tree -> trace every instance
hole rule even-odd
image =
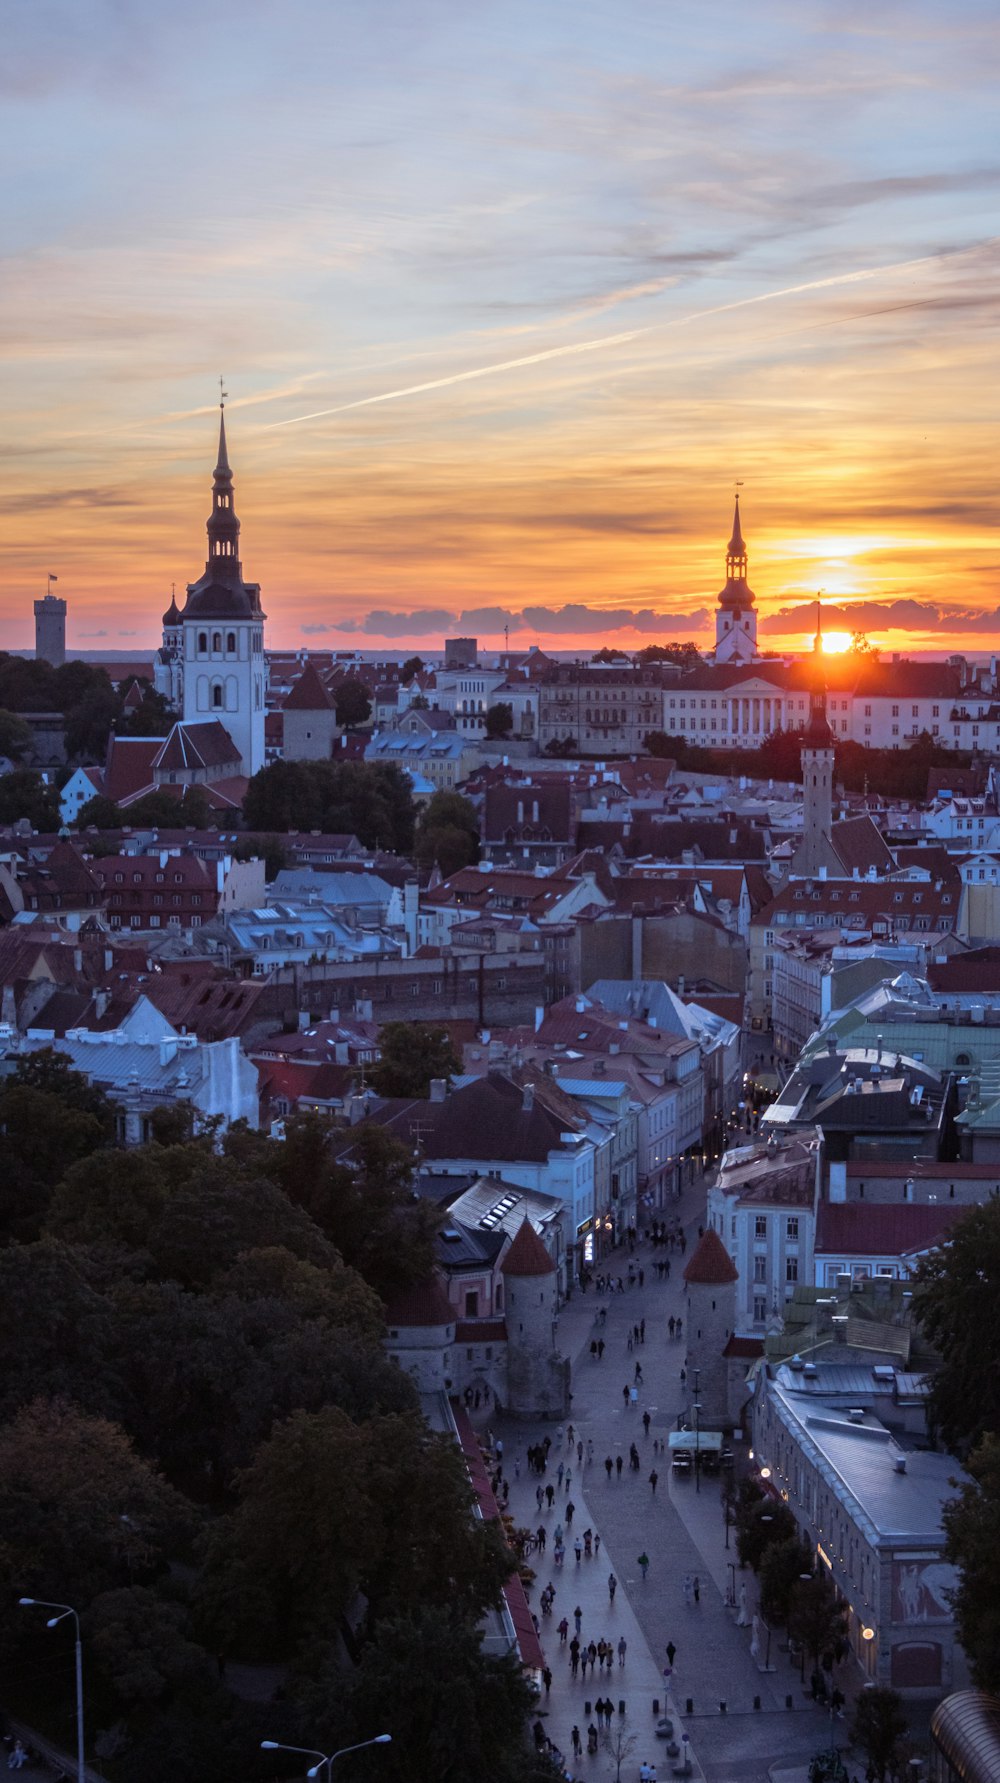
[[[433,1079],[442,1079],[446,1081],[461,1070],[461,1062],[452,1043],[448,1029],[423,1022],[394,1021],[383,1024],[379,1031],[380,1059],[370,1075],[370,1081],[380,1095],[396,1097],[426,1097]]]
[[[244,815],[248,828],[274,832],[321,830],[354,833],[365,846],[386,848],[398,853],[409,853],[413,843],[414,810],[411,783],[396,763],[328,762],[277,762],[264,767],[250,782],[244,801]]]
[[[378,1750],[374,1761],[358,1767],[359,1776],[377,1783],[475,1783],[522,1783],[525,1776],[524,1728],[533,1700],[519,1665],[512,1656],[494,1657],[482,1652],[482,1632],[442,1607],[429,1605],[381,1621],[362,1654],[355,1676],[339,1676],[345,1744],[364,1737],[384,1720],[386,1703],[392,1703],[392,1744]],[[334,1674],[327,1674],[316,1694],[316,1705],[339,1701]],[[357,1755],[370,1762],[371,1753]]]
[[[639,651],[636,659],[641,665],[667,661],[676,664],[683,669],[692,669],[702,665],[703,659],[696,646],[691,641],[681,643],[675,642],[664,645],[649,645]]]
[[[475,808],[469,800],[456,792],[443,790],[435,793],[422,813],[416,834],[414,850],[419,865],[429,868],[436,862],[446,876],[476,861],[479,856],[479,827]]]
[[[285,848],[281,837],[273,835],[242,837],[237,839],[233,851],[234,858],[240,862],[260,858],[264,859],[266,883],[271,883],[284,868],[286,864]]]
[[[193,1521],[189,1507],[133,1449],[123,1429],[108,1421],[83,1414],[66,1401],[39,1399],[22,1408],[0,1433],[0,1523],[5,1533],[0,1568],[12,1602],[14,1593],[85,1604],[99,1592],[127,1582],[130,1547],[133,1565],[160,1566],[190,1531]]]
[[[837,1597],[836,1591],[825,1570],[795,1585],[790,1597],[787,1619],[788,1634],[811,1655],[816,1666],[822,1655],[836,1653],[846,1639],[847,1606]]]
[[[1000,1199],[994,1197],[984,1204],[970,1209],[950,1231],[948,1245],[931,1253],[919,1266],[913,1305],[926,1335],[941,1357],[941,1366],[932,1377],[929,1409],[932,1421],[948,1445],[964,1452],[984,1434],[1000,1431],[1000,1334],[994,1314],[1000,1289]]]
[[[118,806],[104,795],[98,794],[90,798],[79,810],[76,821],[76,828],[81,831],[91,827],[100,830],[120,829],[125,821]]]
[[[884,1685],[874,1685],[859,1691],[849,1737],[852,1745],[858,1747],[866,1754],[869,1764],[869,1777],[873,1774],[878,1783],[884,1783],[888,1771],[894,1770],[901,1755],[900,1746],[908,1731],[908,1723],[903,1708],[903,1699],[897,1691]]]
[[[334,689],[336,720],[339,727],[348,728],[364,725],[371,715],[372,705],[368,690],[363,680],[356,676],[346,676]]]
[[[16,769],[0,778],[0,824],[9,825],[25,819],[34,830],[41,832],[58,830],[62,821],[55,789],[44,782],[40,774],[26,769]]]
[[[120,710],[119,700],[106,673],[100,670],[80,699],[65,709],[65,742],[66,752],[71,761],[90,762],[103,759],[107,748],[107,739]]]
[[[638,1743],[638,1735],[629,1730],[628,1722],[617,1722],[613,1728],[605,1730],[601,1737],[601,1744],[615,1765],[615,1783],[621,1783],[622,1768],[632,1756]]]
[[[554,757],[563,759],[568,758],[577,753],[577,739],[573,736],[568,734],[561,739],[553,738],[546,743],[544,753]]]
[[[167,736],[178,718],[162,694],[147,684],[142,684],[140,689],[142,694],[141,703],[126,711],[122,709],[115,721],[114,728],[116,735],[124,737]]]
[[[1000,1687],[1000,1601],[995,1582],[996,1556],[1000,1548],[1000,1435],[992,1433],[984,1436],[965,1463],[973,1483],[962,1484],[957,1496],[944,1506],[943,1521],[947,1539],[947,1556],[959,1568],[959,1584],[954,1597],[955,1627],[969,1661],[974,1684],[995,1694]],[[981,1341],[987,1338],[986,1327],[979,1334]]]
[[[771,1542],[764,1550],[759,1567],[761,1610],[765,1620],[771,1627],[781,1627],[786,1624],[795,1588],[805,1574],[810,1574],[812,1567],[811,1551],[798,1535],[783,1540]]]
[[[5,756],[13,762],[19,762],[31,750],[33,743],[33,734],[29,725],[15,713],[0,707],[0,756]]]
[[[192,1639],[190,1615],[183,1604],[168,1600],[147,1587],[131,1586],[99,1594],[91,1603],[82,1627],[101,1679],[128,1710],[160,1702],[176,1690],[204,1690],[217,1685],[216,1667],[206,1650]]]
[[[601,664],[612,664],[629,660],[627,652],[617,648],[606,646],[592,655],[591,662]]]
[[[413,655],[404,662],[401,669],[401,682],[405,686],[424,669],[424,660],[418,655]]]
[[[67,1057],[48,1047],[19,1057],[13,1075],[4,1081],[0,1094],[0,1240],[36,1238],[46,1216],[53,1189],[73,1164],[108,1146],[113,1138],[116,1109],[100,1090],[93,1088],[82,1074],[73,1069]]]
[[[858,631],[852,631],[849,649],[851,656],[868,659],[876,662],[880,660],[880,652],[865,633]]]
[[[438,1216],[429,1204],[412,1194],[413,1158],[410,1149],[376,1123],[366,1122],[352,1130],[349,1158],[335,1163],[329,1155],[329,1128],[315,1116],[300,1116],[286,1124],[282,1181],[288,1195],[302,1205],[348,1263],[385,1299],[398,1290],[426,1278],[431,1273]]]
[[[500,701],[489,707],[486,716],[485,733],[488,738],[500,738],[509,736],[513,726],[513,705],[509,702]]]
[[[794,1515],[785,1504],[761,1494],[755,1501],[741,1492],[736,1509],[737,1550],[741,1566],[750,1565],[754,1571],[759,1571],[766,1549],[772,1544],[789,1540],[797,1536],[798,1530]]]

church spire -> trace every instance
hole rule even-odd
[[[239,542],[240,524],[234,509],[233,476],[228,457],[224,415],[225,392],[220,382],[220,425],[218,457],[213,476],[212,511],[207,523],[208,543],[208,560],[206,568],[216,580],[224,582],[241,582],[241,566],[239,560]]]

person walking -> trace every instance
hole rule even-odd
[[[583,1542],[579,1535],[575,1538],[574,1545],[574,1551],[577,1565],[581,1564],[583,1549]]]
[[[622,1392],[623,1402],[625,1409],[628,1409],[630,1398],[630,1390],[627,1384],[623,1387]]]
[[[676,1652],[677,1650],[675,1645],[672,1640],[667,1643],[666,1650],[669,1667],[673,1669]]]
[[[642,1420],[644,1429],[644,1434],[648,1439],[651,1422],[651,1415],[647,1409],[643,1414]]]
[[[579,1637],[582,1623],[582,1609],[578,1605],[573,1612],[576,1636]]]
[[[700,1580],[698,1575],[694,1575],[692,1582],[692,1589],[694,1601],[696,1605],[700,1603]]]
[[[561,1645],[566,1644],[568,1637],[568,1630],[569,1626],[568,1619],[564,1616],[557,1628]]]
[[[558,1488],[562,1487],[565,1468],[564,1462],[561,1459],[557,1468],[557,1476]]]
[[[671,1315],[668,1320],[668,1331],[670,1339],[673,1340],[675,1328],[675,1319],[673,1315]]]
[[[621,1454],[616,1457],[615,1464],[618,1480],[620,1481],[623,1469],[623,1458]]]
[[[550,1482],[545,1488],[545,1495],[549,1509],[551,1509],[554,1501],[555,1493],[555,1489]]]
[[[649,1474],[649,1482],[651,1486],[652,1494],[655,1496],[658,1479],[658,1472],[654,1467]]]
[[[544,1525],[539,1525],[536,1531],[536,1540],[539,1552],[544,1552],[546,1545],[546,1531]]]
[[[641,1569],[643,1581],[647,1577],[650,1561],[648,1554],[644,1550],[638,1557],[637,1562]]]
[[[571,1676],[575,1679],[578,1673],[580,1658],[580,1648],[578,1640],[574,1640],[570,1645],[570,1658]]]
[[[594,1532],[594,1557],[597,1558],[599,1556],[601,1541],[599,1532]]]
[[[638,1386],[633,1386],[630,1391],[630,1403],[633,1408],[637,1407],[638,1401]]]
[[[582,1740],[578,1726],[574,1725],[571,1731],[571,1742],[573,1750],[574,1758],[579,1758],[582,1754]]]
[[[608,1579],[609,1601],[613,1604],[617,1587],[617,1578],[613,1571],[609,1573]]]
[[[614,1464],[612,1457],[608,1455],[605,1460],[605,1468],[608,1481],[610,1482],[611,1477]]]
[[[572,1501],[568,1501],[565,1508],[566,1522],[566,1527],[568,1531],[572,1523],[575,1510],[575,1506]]]
[[[536,1502],[539,1513],[542,1513],[544,1498],[544,1488],[541,1484],[536,1487]]]
[[[634,1380],[636,1384],[643,1384],[643,1376],[640,1362],[636,1362],[634,1372]]]
[[[546,1665],[542,1672],[542,1679],[545,1689],[546,1699],[549,1695],[552,1681],[552,1673],[550,1668]]]

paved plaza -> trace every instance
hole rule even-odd
[[[529,1593],[553,1682],[539,1704],[544,1729],[564,1754],[573,1776],[599,1782],[616,1774],[616,1756],[602,1746],[596,1756],[587,1755],[587,1731],[595,1699],[613,1699],[612,1740],[623,1727],[637,1738],[620,1771],[630,1783],[644,1761],[655,1763],[661,1783],[678,1763],[655,1736],[654,1702],[673,1717],[677,1742],[687,1732],[694,1776],[716,1783],[767,1783],[772,1771],[801,1774],[810,1756],[831,1742],[829,1716],[810,1702],[775,1635],[768,1672],[750,1654],[751,1629],[736,1627],[736,1613],[726,1606],[727,1584],[746,1582],[751,1613],[757,1596],[753,1573],[728,1570],[736,1562],[735,1545],[727,1553],[718,1477],[672,1479],[668,1453],[654,1453],[654,1441],[664,1443],[687,1399],[680,1377],[686,1345],[668,1337],[667,1319],[683,1313],[683,1261],[678,1251],[671,1253],[671,1281],[656,1280],[651,1261],[667,1254],[646,1244],[635,1251],[645,1284],[607,1298],[578,1293],[561,1312],[558,1345],[572,1360],[574,1446],[551,1425],[525,1425],[497,1418],[490,1427],[504,1442],[503,1466],[516,1525],[546,1530],[546,1550],[529,1556],[537,1577]],[[576,1607],[581,1610],[581,1643],[626,1640],[625,1664],[572,1678],[568,1650],[557,1629],[565,1615],[572,1640]],[[551,1509],[536,1507],[537,1477],[526,1468],[526,1448],[549,1435],[553,1439],[543,1483],[556,1486],[559,1462],[571,1466]],[[696,1241],[701,1197],[697,1186],[687,1193],[688,1257]],[[600,1540],[599,1554],[577,1561],[572,1540],[589,1527]],[[596,1316],[605,1308],[603,1360],[591,1359]],[[643,1374],[637,1406],[625,1408],[623,1388],[633,1386],[637,1361]],[[560,1570],[553,1559],[554,1533],[562,1524],[567,1554]],[[543,1616],[538,1596],[551,1581],[556,1590],[553,1610]],[[629,1351],[627,1332],[644,1318],[646,1341]],[[583,1741],[583,1755],[574,1762],[571,1735],[575,1724]],[[676,1647],[672,1673],[664,1678],[669,1641]],[[836,1743],[846,1746],[846,1721],[836,1722]],[[625,1277],[628,1256],[619,1251],[613,1265]],[[628,1454],[634,1441],[641,1465],[633,1471]],[[581,1469],[574,1444],[582,1440],[586,1449]],[[637,1560],[642,1553],[650,1560],[645,1579]],[[608,1592],[611,1571],[618,1580],[613,1602]],[[605,1457],[624,1464],[606,1474]],[[655,1467],[659,1477],[654,1494],[648,1477]],[[587,1442],[593,1442],[593,1461],[586,1464]],[[641,1419],[650,1413],[648,1436]]]

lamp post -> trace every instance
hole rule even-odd
[[[325,1755],[318,1751],[267,1740],[261,1741],[261,1748],[265,1750],[282,1750],[312,1757],[318,1761],[305,1773],[308,1779],[318,1778],[324,1768],[328,1781],[332,1776],[332,1766],[336,1759],[349,1753],[375,1745],[383,1745],[391,1742],[392,1738],[391,1734],[381,1734],[369,1739],[339,1750],[329,1755]]]
[[[695,1416],[695,1433],[696,1437],[695,1456],[695,1471],[696,1493],[700,1492],[700,1413],[701,1409],[699,1389],[700,1385],[700,1368],[694,1368],[694,1401],[692,1406]]]
[[[47,1620],[47,1628],[54,1628],[69,1615],[73,1617],[75,1629],[75,1675],[77,1731],[77,1771],[78,1783],[85,1783],[84,1727],[82,1672],[82,1649],[79,1616],[72,1606],[21,1596],[19,1603],[21,1607],[47,1607],[60,1612]]]

